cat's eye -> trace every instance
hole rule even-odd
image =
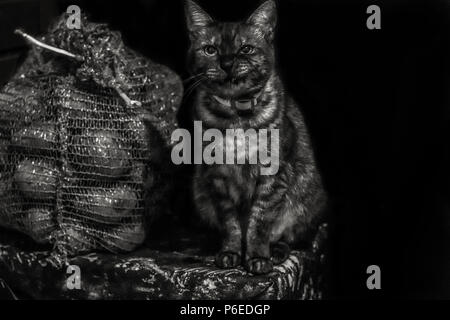
[[[208,45],[203,48],[205,54],[209,56],[213,56],[213,55],[217,54],[217,48],[211,45]]]
[[[249,45],[244,45],[242,48],[241,46],[240,53],[245,54],[250,54],[254,53],[255,49],[253,46]]]

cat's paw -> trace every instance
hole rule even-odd
[[[289,245],[284,242],[278,242],[271,244],[270,248],[271,252],[271,259],[275,265],[280,264],[286,260],[289,256],[291,250],[290,249]]]
[[[256,274],[265,274],[271,272],[273,269],[273,262],[268,258],[259,257],[255,258],[251,258],[246,261],[245,266],[246,270],[251,273]]]
[[[239,254],[235,252],[227,251],[222,251],[217,254],[215,258],[215,263],[219,268],[223,268],[225,269],[237,267],[241,262],[241,258]]]

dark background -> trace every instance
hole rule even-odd
[[[446,1],[392,1],[280,0],[278,4],[279,10],[278,46],[279,68],[288,90],[302,106],[314,143],[318,162],[323,173],[326,186],[334,203],[330,219],[332,223],[330,292],[328,298],[450,298],[450,150],[449,39],[450,2]],[[168,65],[186,79],[185,56],[188,44],[181,1],[154,0],[144,1],[0,1],[0,84],[5,83],[20,62],[26,44],[11,32],[19,26],[31,34],[44,32],[52,18],[63,12],[71,4],[78,4],[84,12],[89,12],[93,21],[106,21],[122,33],[126,43],[156,61]],[[223,1],[197,1],[214,17],[224,20],[245,19],[261,1],[227,0]],[[366,267],[372,264],[380,265],[382,290],[369,291],[366,287]],[[382,30],[367,30],[366,25],[366,7],[376,3],[381,9]],[[186,120],[182,112],[179,120]],[[190,106],[186,102],[183,111]]]

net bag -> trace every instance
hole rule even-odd
[[[16,74],[0,92],[0,226],[21,231],[40,243],[54,243],[57,255],[73,255],[83,252],[103,249],[114,252],[126,252],[134,249],[143,242],[145,235],[145,220],[152,217],[160,208],[157,200],[162,198],[160,190],[165,190],[163,173],[155,163],[161,162],[161,152],[170,142],[170,135],[176,125],[176,111],[182,97],[182,85],[177,75],[166,67],[155,63],[124,46],[119,33],[111,31],[105,24],[92,23],[82,16],[81,29],[68,29],[66,25],[68,15],[64,14],[44,37],[37,40],[18,30],[18,32],[32,43],[30,52]]]

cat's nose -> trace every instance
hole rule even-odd
[[[228,73],[230,72],[233,66],[234,61],[233,58],[229,57],[224,57],[221,61],[220,63],[221,69]]]

